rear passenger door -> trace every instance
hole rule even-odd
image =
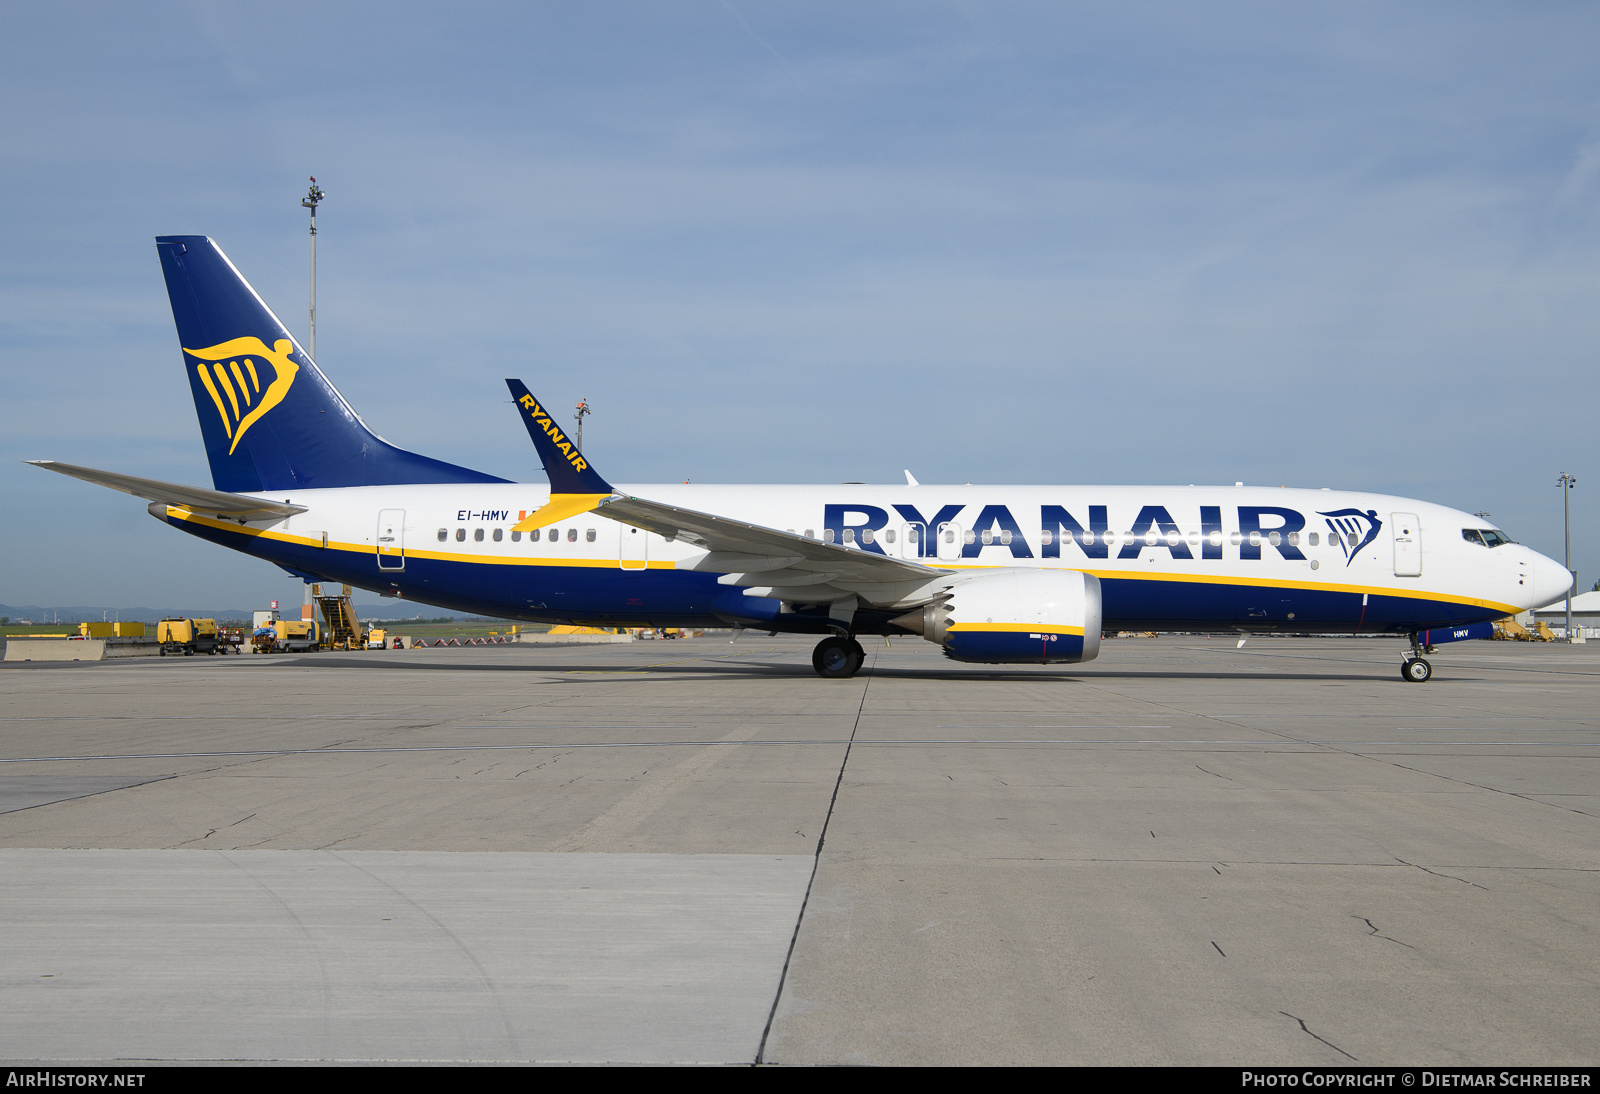
[[[389,572],[404,571],[404,545],[403,540],[405,511],[401,509],[386,509],[380,511],[377,530],[376,551],[379,570]]]

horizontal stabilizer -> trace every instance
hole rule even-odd
[[[39,467],[156,502],[187,509],[193,512],[238,520],[258,520],[287,517],[307,510],[305,506],[275,503],[253,497],[149,479],[46,460],[26,462]]]

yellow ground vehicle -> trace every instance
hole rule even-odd
[[[382,628],[372,628],[366,633],[365,648],[370,649],[386,649],[387,631]]]
[[[321,640],[321,629],[318,623],[308,620],[287,620],[279,619],[273,625],[273,639],[271,650],[277,652],[304,652],[318,650]]]
[[[214,619],[192,619],[181,617],[170,617],[159,621],[157,628],[157,638],[161,645],[161,655],[181,653],[186,656],[201,652],[213,656],[218,650],[218,629]]]

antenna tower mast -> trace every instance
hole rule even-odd
[[[308,353],[314,362],[316,356],[315,341],[316,306],[316,243],[317,231],[316,222],[317,208],[326,196],[312,175],[306,197],[302,199],[301,205],[310,210],[310,289]]]
[[[585,417],[593,412],[585,398],[576,405],[575,420],[577,424],[577,446],[580,452],[583,448],[583,427]]]

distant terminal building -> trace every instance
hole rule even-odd
[[[1572,602],[1572,616],[1574,628],[1579,629],[1584,638],[1600,638],[1600,591],[1588,591],[1574,596]],[[1566,617],[1566,603],[1564,599],[1532,613],[1533,619],[1546,623],[1561,637],[1565,637]]]

